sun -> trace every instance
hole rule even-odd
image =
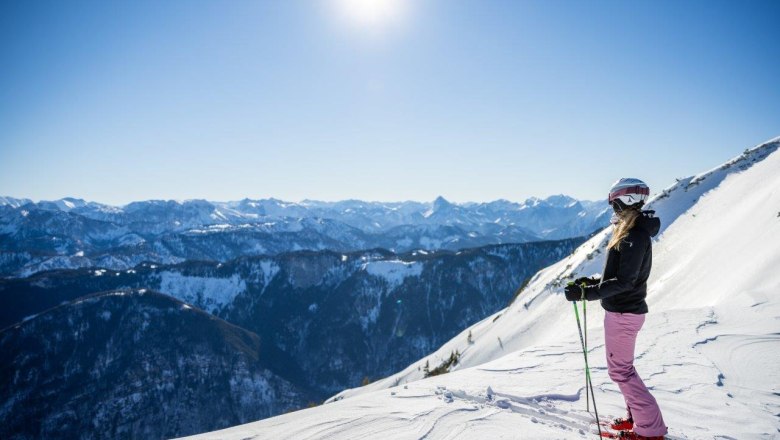
[[[403,18],[408,0],[335,0],[335,4],[342,15],[352,24],[359,27],[374,29],[396,24]]]

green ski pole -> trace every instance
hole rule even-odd
[[[576,301],[572,302],[574,308],[575,316],[578,328],[578,332],[583,350],[583,354],[585,363],[586,377],[586,394],[589,386],[591,396],[593,396],[594,410],[599,437],[602,435],[600,427],[600,421],[597,410],[595,399],[595,395],[593,391],[592,382],[590,375],[589,369],[587,352],[585,348],[585,344]]]
[[[587,302],[584,297],[584,289],[581,288],[583,294],[582,301],[583,310],[584,332],[584,350],[587,354],[588,350],[588,343],[587,332],[588,328],[587,323],[587,317],[586,308]],[[586,376],[586,409],[589,413],[589,394],[587,391],[588,380]]]

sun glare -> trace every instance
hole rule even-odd
[[[405,11],[405,4],[409,0],[335,0],[336,5],[342,14],[354,25],[372,29],[376,29],[390,25],[399,22],[403,16]]]

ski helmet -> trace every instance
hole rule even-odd
[[[635,208],[639,209],[643,206],[649,195],[649,188],[642,180],[634,178],[621,178],[613,184],[609,191],[608,200],[615,210],[622,210],[628,208]]]

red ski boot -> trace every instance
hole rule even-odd
[[[628,430],[632,430],[634,425],[632,418],[617,418],[612,421],[609,428],[617,431]]]
[[[602,437],[607,438],[618,438],[619,432],[622,431],[631,431],[633,428],[633,420],[630,418],[616,418],[611,421],[601,421],[600,424],[606,431],[602,430]],[[616,431],[618,432],[611,432]]]

